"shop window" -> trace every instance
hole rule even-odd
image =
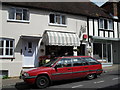
[[[102,59],[102,44],[98,43],[94,43],[93,46],[93,53],[95,58],[98,59]]]
[[[9,57],[9,58],[13,57],[14,47],[14,40],[8,39],[0,39],[0,57],[4,58],[5,56],[5,58]]]
[[[64,15],[58,14],[50,14],[49,17],[49,23],[54,24],[62,25],[66,25],[66,19]]]
[[[107,44],[107,50],[108,58],[108,62],[111,62],[111,44]]]
[[[8,19],[10,20],[14,20],[25,21],[29,21],[29,11],[27,9],[15,8],[10,8],[9,11],[9,15]]]
[[[110,56],[112,56],[111,52],[112,46],[111,48],[111,44],[107,43],[94,43],[93,46],[93,57],[100,61],[100,62],[105,63],[109,63],[107,62],[111,63],[112,59],[112,57]]]

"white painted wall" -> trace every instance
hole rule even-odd
[[[2,60],[3,65],[2,68],[4,70],[9,70],[9,77],[18,76],[20,72],[20,71],[22,68],[22,59],[23,59],[21,54],[20,52],[22,48],[22,40],[20,38],[21,35],[36,35],[40,34],[42,37],[42,33],[43,34],[45,30],[50,30],[61,31],[65,31],[74,32],[78,34],[79,34],[79,29],[80,31],[81,26],[86,26],[87,24],[87,19],[86,17],[78,16],[73,15],[65,14],[67,18],[67,26],[53,26],[49,25],[48,20],[49,22],[49,14],[50,12],[34,9],[29,9],[30,13],[30,23],[26,23],[20,22],[22,23],[14,22],[7,21],[8,17],[8,9],[14,6],[3,6],[2,15],[2,35],[1,35],[2,37],[11,38],[15,39],[15,59],[13,59],[13,61],[10,59],[6,59]],[[86,34],[87,32],[87,26],[86,28]],[[38,47],[40,47],[39,44]]]

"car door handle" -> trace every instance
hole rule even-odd
[[[84,67],[87,68],[89,67]]]
[[[70,70],[72,69],[67,69]]]

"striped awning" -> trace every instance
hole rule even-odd
[[[78,35],[74,33],[66,32],[50,31],[46,31],[44,35],[44,40],[46,45],[52,45],[65,46],[80,46],[80,41]]]

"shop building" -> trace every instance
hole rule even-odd
[[[89,55],[94,57],[96,55],[95,59],[96,58],[98,57],[104,61],[103,57],[104,59],[105,57],[105,63],[109,63],[109,61],[111,66],[113,62],[113,58],[112,51],[113,41],[118,37],[117,34],[116,22],[112,18],[109,14],[107,14],[94,4],[91,2],[82,3],[84,2],[74,3],[73,2],[69,3],[68,2],[64,3],[50,3],[22,2],[16,3],[18,2],[4,2],[1,7],[0,10],[0,15],[2,15],[2,33],[0,39],[1,44],[0,47],[0,59],[2,63],[2,67],[1,71],[6,75],[10,77],[19,76],[21,69],[31,68],[38,67],[39,65],[39,57],[42,56],[49,55],[53,53],[57,56],[63,56],[67,51],[68,55]],[[102,24],[97,24],[100,22],[109,23],[106,27],[102,28]],[[109,28],[111,30],[105,29],[109,27]],[[107,20],[103,20],[105,17]],[[99,46],[99,48],[96,47]],[[99,50],[100,52],[97,51]]]
[[[115,26],[114,31],[116,27],[117,31],[118,32],[114,35],[116,39],[116,40],[113,41],[113,52],[112,50],[113,56],[113,63],[116,64],[120,64],[120,59],[119,61],[120,55],[120,51],[119,53],[120,49],[120,1],[108,2],[110,1],[107,2],[103,5],[100,7],[106,10],[108,11],[106,12],[109,12],[113,17],[116,21],[116,26],[115,24],[114,28]]]

